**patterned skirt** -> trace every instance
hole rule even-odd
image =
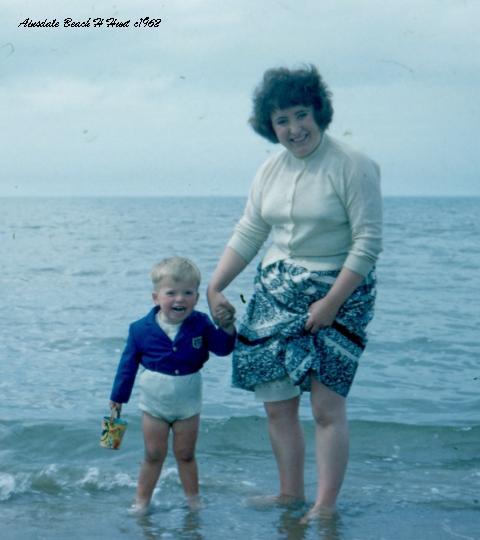
[[[311,388],[311,375],[336,393],[346,397],[353,381],[361,355],[367,343],[366,328],[373,317],[376,291],[375,270],[369,273],[340,309],[332,326],[321,328],[315,335],[303,330],[308,317],[308,306],[325,296],[338,275],[340,271],[310,271],[290,261],[279,261],[264,268],[259,267],[255,279],[253,295],[238,329],[237,344],[232,356],[233,360],[232,383],[234,387],[253,391],[256,385],[289,377],[293,383],[308,392]]]

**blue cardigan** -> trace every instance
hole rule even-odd
[[[210,319],[206,314],[195,311],[183,322],[173,342],[160,327],[156,321],[156,315],[160,309],[156,305],[146,316],[130,325],[128,339],[119,363],[114,381],[110,400],[119,403],[126,403],[130,398],[137,372],[140,364],[147,369],[172,375],[187,375],[199,371],[208,359],[210,351],[219,356],[225,356],[231,353],[234,347],[236,336],[228,334],[220,328],[216,328]]]

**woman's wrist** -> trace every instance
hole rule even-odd
[[[329,291],[324,298],[324,301],[333,309],[339,310],[341,307],[347,300],[356,288],[363,280],[363,276],[345,267],[343,267]]]
[[[347,299],[343,299],[340,295],[329,292],[322,300],[326,304],[332,309],[338,311],[345,301]]]
[[[211,282],[211,283],[208,284],[207,289],[207,294],[213,294],[220,293],[221,291],[221,290],[218,286]]]

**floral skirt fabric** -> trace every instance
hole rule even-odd
[[[237,344],[233,354],[232,385],[236,387],[253,391],[256,385],[289,377],[295,385],[300,385],[303,391],[310,391],[311,375],[332,390],[346,398],[357,370],[359,359],[367,343],[366,328],[373,317],[376,291],[376,281],[374,269],[369,273],[340,309],[332,326],[319,329],[318,333],[312,334],[304,330],[310,304],[326,295],[340,271],[310,271],[290,261],[279,261],[264,268],[259,267],[255,279],[254,292],[238,330]]]

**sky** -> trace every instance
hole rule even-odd
[[[480,96],[480,0],[100,0],[0,0],[0,196],[245,196],[259,164],[282,148],[259,137],[248,125],[252,94],[266,69],[280,66],[297,67],[308,62],[316,65],[332,92],[335,114],[328,133],[371,156],[381,167],[384,196],[480,196]],[[27,18],[31,21],[58,21],[59,28],[18,26]],[[63,26],[66,18],[80,24],[90,20],[90,27]],[[126,27],[107,27],[108,18],[130,24]],[[157,26],[143,26],[142,19],[161,19]],[[93,19],[103,19],[102,26],[93,27]]]

